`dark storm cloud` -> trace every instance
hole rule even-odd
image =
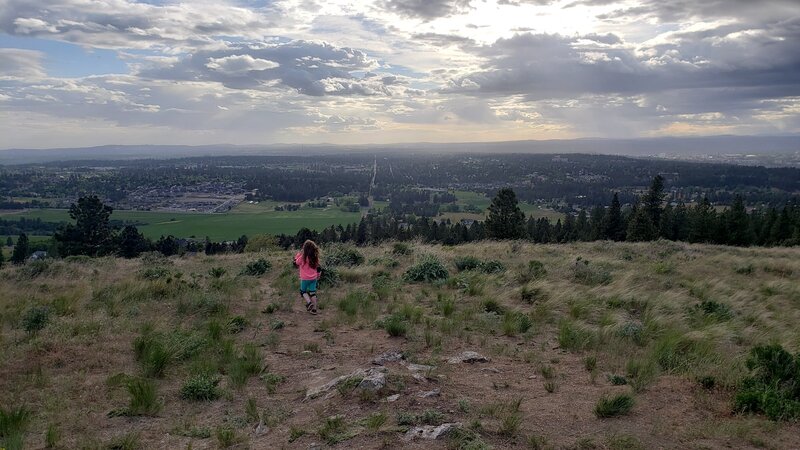
[[[323,43],[303,41],[292,41],[287,43],[245,46],[217,51],[198,51],[170,66],[142,71],[139,76],[152,79],[219,82],[231,89],[259,89],[273,82],[295,89],[300,93],[312,96],[335,95],[375,95],[388,94],[386,86],[396,84],[395,78],[365,77],[357,78],[350,73],[356,71],[367,71],[375,68],[377,63],[360,50]]]
[[[386,9],[408,17],[420,18],[424,20],[431,20],[441,17],[445,17],[461,13],[470,7],[471,0],[380,0],[377,4]]]

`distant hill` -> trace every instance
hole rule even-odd
[[[196,156],[253,155],[310,155],[355,152],[390,152],[395,151],[418,152],[531,153],[593,153],[638,156],[657,155],[663,153],[681,155],[743,153],[763,154],[800,152],[800,136],[728,136],[616,139],[535,140],[494,142],[382,144],[366,145],[342,145],[324,144],[304,145],[296,144],[242,145],[216,145],[194,146],[166,145],[109,145],[83,148],[15,149],[0,150],[0,164],[21,164],[68,160],[100,159],[109,160],[151,158],[174,158]]]

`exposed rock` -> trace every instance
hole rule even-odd
[[[379,365],[383,365],[389,362],[395,362],[404,359],[403,353],[397,350],[390,350],[376,357],[372,360],[372,364]]]
[[[421,426],[415,427],[407,431],[403,437],[403,441],[410,441],[416,439],[434,440],[445,436],[455,429],[461,427],[461,423],[446,423],[438,426]]]
[[[359,383],[358,388],[366,390],[375,391],[382,389],[386,385],[386,380],[385,373],[382,371],[370,368],[367,372],[361,382]]]
[[[386,397],[386,401],[389,403],[392,403],[398,400],[400,396],[400,394],[396,394]]]
[[[417,372],[413,372],[412,377],[418,382],[427,382],[427,378],[423,375]]]
[[[263,421],[260,421],[255,430],[255,434],[256,436],[260,436],[268,433],[269,432],[269,428],[265,425]]]
[[[418,393],[418,397],[423,398],[438,397],[440,394],[440,390],[441,389],[437,388],[430,391],[422,392]]]
[[[490,359],[477,353],[473,351],[465,351],[458,355],[450,358],[446,361],[451,364],[467,363],[484,362],[489,362]]]
[[[349,374],[337,377],[321,385],[309,387],[306,394],[305,400],[317,398],[333,390],[340,384],[352,378],[360,378],[361,380],[357,388],[369,390],[377,390],[385,386],[385,368],[371,368],[365,369],[358,369]]]
[[[436,368],[434,366],[417,364],[408,364],[407,367],[409,371],[416,372],[427,372],[432,370]]]

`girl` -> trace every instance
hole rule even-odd
[[[300,286],[300,292],[301,296],[306,302],[306,310],[312,314],[317,314],[317,295],[316,297],[317,283],[321,270],[319,266],[319,259],[320,251],[318,246],[312,240],[306,240],[303,245],[301,251],[296,254],[294,258],[294,265],[299,268]]]

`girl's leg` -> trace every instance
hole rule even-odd
[[[311,293],[305,292],[301,292],[301,296],[305,301],[305,305],[307,310],[310,310],[312,302]]]
[[[311,300],[311,310],[314,312],[318,311],[317,310],[317,296],[316,291],[313,291],[309,293]]]

